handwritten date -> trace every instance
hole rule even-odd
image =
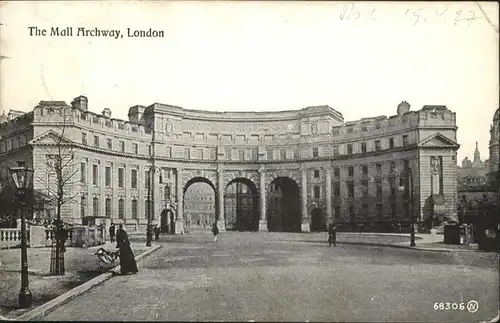
[[[424,23],[441,23],[446,24],[461,25],[468,29],[474,21],[485,18],[482,14],[472,10],[464,10],[460,8],[453,8],[450,6],[445,5],[438,8],[428,8],[406,9],[401,14],[402,19],[414,26]],[[363,20],[368,21],[373,21],[382,20],[382,9],[378,9],[362,7],[353,2],[343,5],[339,15],[340,20],[349,21]]]

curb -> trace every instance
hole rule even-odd
[[[109,272],[100,275],[76,287],[48,302],[37,307],[31,311],[11,320],[22,321],[29,321],[45,315],[68,302],[74,298],[84,293],[93,287],[98,285],[111,278],[113,274],[119,272],[121,267],[118,265]],[[161,245],[156,245],[150,249],[143,252],[135,257],[136,262],[148,256],[163,247]]]
[[[423,251],[444,252],[480,252],[476,250],[466,249],[456,249],[434,248],[429,248],[421,247],[417,246],[413,247],[405,245],[395,245],[389,244],[375,243],[353,242],[337,242],[337,244],[342,244],[363,245],[381,247],[399,248]]]

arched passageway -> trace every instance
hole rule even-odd
[[[259,198],[257,189],[255,185],[251,180],[244,178],[236,178],[228,184],[225,191],[224,202],[225,209],[224,212],[226,221],[225,226],[226,230],[249,231],[257,231],[259,222],[258,199]]]
[[[188,181],[184,187],[183,207],[184,223],[186,228],[193,227],[209,228],[217,219],[216,216],[218,214],[217,209],[217,193],[214,184],[206,178],[202,177],[195,177]]]
[[[322,232],[326,231],[326,228],[325,215],[322,209],[318,208],[314,208],[311,213],[311,220],[310,231],[313,232]]]
[[[269,193],[267,213],[267,222],[269,231],[296,232],[301,232],[301,218],[300,193],[298,184],[295,181],[288,177],[278,177],[271,182],[269,189]]]

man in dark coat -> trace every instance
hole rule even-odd
[[[130,246],[130,243],[128,239],[128,235],[124,229],[122,224],[120,224],[116,236],[117,244],[119,249],[121,272],[122,275],[130,274],[134,274],[138,272],[138,270],[134,255]]]
[[[159,240],[160,230],[159,226],[157,225],[154,227],[155,241],[158,241]]]
[[[112,223],[109,228],[110,241],[113,242],[115,241],[115,225]]]
[[[218,239],[219,229],[216,222],[215,221],[212,228],[212,232],[214,236],[214,242],[217,242]]]
[[[335,246],[336,246],[336,224],[332,224],[334,223],[330,224],[329,223],[328,236],[328,241],[330,248],[332,244]]]

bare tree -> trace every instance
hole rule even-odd
[[[54,224],[54,233],[56,242],[51,255],[51,265],[50,272],[54,275],[65,275],[64,262],[64,244],[67,238],[67,230],[65,230],[61,218],[62,206],[70,202],[74,202],[74,198],[80,193],[73,191],[74,183],[73,179],[79,170],[75,167],[74,145],[73,141],[67,138],[68,128],[72,121],[72,116],[67,114],[72,109],[65,105],[61,105],[58,112],[51,106],[48,113],[54,115],[55,123],[49,135],[53,143],[47,148],[45,178],[41,177],[37,177],[37,181],[45,187],[56,209],[56,220]],[[55,178],[54,184],[50,179]]]

